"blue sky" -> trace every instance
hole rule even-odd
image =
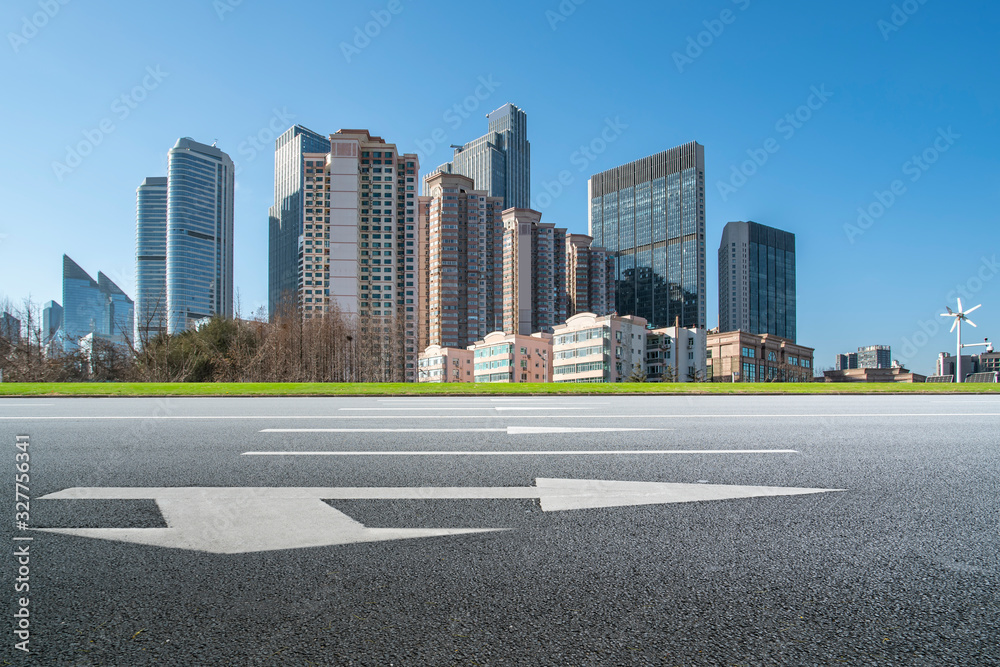
[[[624,4],[589,0],[426,3],[410,0],[341,3],[183,0],[166,3],[7,0],[0,11],[0,67],[5,92],[0,121],[7,129],[0,164],[0,297],[61,300],[61,255],[66,252],[93,275],[102,270],[134,296],[135,189],[146,176],[165,175],[167,151],[181,135],[218,145],[240,164],[236,200],[236,284],[244,313],[267,301],[267,210],[273,201],[273,131],[297,122],[324,134],[360,126],[421,155],[424,173],[449,158],[447,144],[462,143],[485,132],[485,113],[510,100],[528,113],[533,200],[547,221],[584,233],[587,225],[586,179],[594,173],[695,139],[706,147],[709,326],[717,324],[716,250],[726,221],[752,220],[796,233],[798,253],[798,342],[815,347],[818,367],[832,366],[834,353],[886,343],[917,372],[931,372],[937,352],[955,348],[941,312],[964,290],[965,302],[984,303],[966,337],[1000,336],[1000,267],[996,266],[1000,178],[1000,87],[998,83],[1000,6],[990,2],[846,0],[835,3],[766,3],[761,0],[668,1]]]

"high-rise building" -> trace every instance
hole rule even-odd
[[[419,197],[418,238],[419,350],[435,345],[447,348],[464,348],[502,327],[503,200],[475,188],[473,180],[465,176],[438,172],[427,179],[425,184],[430,196]]]
[[[565,322],[567,305],[566,270],[566,230],[541,221],[541,213],[530,209],[512,209],[503,211],[504,236],[503,241],[503,332],[529,336],[538,331],[550,333],[555,325]]]
[[[0,317],[0,338],[6,340],[10,345],[15,346],[19,345],[21,337],[21,320],[8,312],[4,311]]]
[[[273,318],[283,307],[292,309],[296,308],[301,277],[304,226],[307,215],[305,211],[306,171],[304,155],[308,153],[324,155],[330,151],[330,138],[296,124],[278,137],[275,143],[275,168],[274,203],[269,212],[268,313]],[[316,217],[326,215],[315,213],[315,197],[309,197],[314,203],[308,216],[312,224]],[[310,174],[310,185],[314,184],[315,170],[314,165]]]
[[[835,370],[864,369],[885,369],[892,368],[891,346],[874,345],[876,346],[859,347],[857,353],[838,354],[836,358]]]
[[[166,247],[167,330],[172,334],[186,331],[196,320],[217,315],[229,318],[233,313],[233,257],[234,165],[229,156],[216,147],[199,143],[189,138],[181,138],[168,153]]]
[[[858,368],[869,368],[884,369],[892,367],[891,346],[883,345],[873,345],[875,346],[860,347],[858,350]]]
[[[835,370],[841,370],[858,369],[858,353],[847,353],[845,354],[838,354],[836,359]]]
[[[530,207],[530,143],[527,138],[527,115],[512,103],[508,103],[488,114],[488,133],[455,149],[452,161],[439,167],[436,172],[460,174],[473,179],[477,190],[484,190],[491,196],[504,198],[504,208],[519,208],[526,209]],[[424,194],[430,194],[425,188]]]
[[[44,304],[42,313],[43,317],[43,328],[42,333],[43,339],[43,343],[47,343],[62,328],[63,320],[63,307],[57,302],[50,300]]]
[[[681,327],[705,328],[706,319],[704,146],[693,142],[593,175],[588,182],[589,232],[598,246],[605,248],[616,256],[616,308],[619,313],[638,315],[655,327],[672,326],[679,317]]]
[[[301,152],[303,188],[301,194],[303,227],[300,239],[296,306],[306,320],[335,312],[365,327],[379,327],[382,338],[398,345],[399,368],[387,369],[407,381],[417,380],[417,184],[419,166],[416,154],[400,154],[394,145],[362,129],[343,129],[330,136],[324,153]]]
[[[166,278],[167,254],[167,199],[168,177],[147,177],[136,190],[136,295],[135,340],[141,345],[167,330],[167,282]]]
[[[755,334],[770,334],[796,342],[796,295],[795,238],[794,234],[752,222],[729,222],[724,229],[718,255],[719,285],[719,330],[723,332],[739,330]]]
[[[134,329],[134,303],[119,287],[100,271],[97,282],[73,260],[64,254],[63,259],[63,327],[67,340],[75,344],[83,337],[92,334],[120,343],[131,341]]]
[[[565,268],[567,297],[566,302],[566,316],[570,317],[578,313],[588,312],[601,316],[611,313],[615,310],[615,300],[614,259],[605,249],[594,246],[591,237],[581,234],[566,234]]]

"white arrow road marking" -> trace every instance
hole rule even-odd
[[[241,453],[246,456],[565,456],[588,455],[661,455],[678,454],[683,455],[706,454],[796,454],[799,450],[787,449],[731,449],[729,450],[520,450],[502,451],[490,450],[468,451],[427,450],[409,451],[378,451],[374,450],[364,451],[251,451]]]
[[[40,497],[44,499],[154,499],[169,527],[165,528],[38,528],[45,532],[206,552],[229,554],[487,532],[507,529],[424,529],[368,528],[322,501],[326,499],[538,499],[543,512],[594,508],[823,493],[842,489],[831,489],[558,479],[538,478],[534,487],[332,487],[273,488],[261,487],[72,488]]]

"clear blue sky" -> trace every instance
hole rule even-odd
[[[1000,267],[994,266],[1000,206],[1000,87],[997,82],[1000,5],[984,0],[950,3],[939,0],[851,0],[817,3],[735,0],[611,3],[592,0],[427,3],[409,0],[346,3],[180,0],[164,3],[57,0],[44,1],[7,0],[0,11],[3,94],[0,121],[7,130],[0,159],[0,297],[61,300],[61,254],[67,253],[94,275],[101,269],[134,296],[135,189],[146,176],[165,175],[167,151],[181,135],[218,145],[240,164],[236,198],[236,283],[244,313],[267,301],[267,210],[273,200],[273,143],[258,151],[248,139],[297,122],[324,134],[343,128],[368,128],[408,152],[424,146],[423,172],[447,160],[450,150],[426,144],[440,128],[447,143],[462,143],[485,132],[484,114],[510,100],[528,113],[533,197],[547,220],[583,233],[587,224],[586,180],[591,174],[695,139],[706,147],[709,326],[717,324],[716,252],[723,227],[729,220],[753,220],[797,234],[799,342],[816,348],[818,367],[833,366],[833,354],[870,344],[888,344],[918,372],[932,372],[936,352],[955,348],[940,316],[961,285],[974,303],[985,302],[969,335],[1000,337]],[[94,146],[69,172],[53,166],[81,141]],[[353,42],[375,11],[385,24],[369,42]],[[576,152],[602,135],[609,118],[617,128],[591,157]],[[538,197],[566,169],[564,191],[550,201]],[[746,183],[732,175],[754,152],[763,165],[746,164]],[[464,103],[476,108],[466,119],[450,109]],[[876,214],[858,226],[859,206]],[[926,151],[933,164],[911,162]]]

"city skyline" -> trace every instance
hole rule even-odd
[[[931,373],[937,353],[953,346],[937,314],[956,297],[985,303],[979,323],[984,336],[1000,328],[1000,312],[988,305],[1000,286],[991,237],[998,201],[997,90],[983,83],[973,64],[990,61],[988,35],[1000,21],[996,6],[924,6],[902,26],[891,24],[892,3],[803,8],[793,16],[756,3],[733,3],[733,21],[719,36],[707,31],[719,14],[705,7],[655,7],[639,23],[582,5],[570,16],[523,2],[495,14],[490,6],[465,9],[445,18],[408,6],[358,53],[342,50],[383,6],[373,2],[338,12],[324,79],[335,77],[344,93],[330,97],[302,84],[300,34],[284,49],[248,47],[291,19],[245,4],[219,15],[204,6],[183,2],[175,6],[86,15],[68,6],[36,36],[7,53],[12,82],[31,101],[3,111],[10,124],[28,129],[12,137],[11,153],[21,157],[0,182],[12,210],[0,228],[0,290],[13,301],[59,299],[59,257],[68,251],[85,266],[100,266],[129,294],[135,295],[134,256],[135,188],[145,175],[166,173],[163,147],[183,135],[214,139],[237,160],[235,281],[244,315],[267,303],[267,208],[273,204],[273,140],[296,122],[312,128],[361,127],[396,138],[400,151],[417,151],[426,167],[450,160],[450,147],[482,134],[484,115],[510,100],[532,117],[532,207],[571,233],[586,233],[586,178],[696,137],[706,148],[706,241],[715,248],[725,221],[755,219],[797,234],[799,269],[798,340],[814,347],[821,366],[832,365],[834,355],[876,339],[892,345],[895,357],[914,370]],[[540,49],[499,58],[488,43],[476,44],[449,75],[414,88],[414,103],[404,110],[392,102],[405,82],[422,82],[416,62],[457,27],[487,17],[517,25]],[[90,48],[80,41],[84,35],[125,34],[134,20],[158,27],[128,44],[135,58],[124,60],[119,49]],[[875,282],[884,292],[881,304],[859,304],[847,313],[828,307],[848,294],[858,294]],[[176,51],[167,37],[183,25],[199,45],[190,55]],[[16,2],[0,15],[13,31],[36,5]],[[936,230],[963,229],[967,240],[942,254]],[[771,49],[744,58],[749,41],[781,34]],[[220,67],[234,47],[245,55],[245,67]],[[707,326],[713,326],[718,297],[708,289]],[[587,37],[610,34],[605,50],[589,48]],[[668,51],[655,67],[647,64],[653,44]],[[333,10],[317,7],[310,34]],[[717,268],[710,252],[705,273],[714,277]],[[258,86],[262,75],[276,84],[265,92]],[[383,76],[381,91],[370,88],[372,76]],[[685,103],[666,105],[667,92]]]

